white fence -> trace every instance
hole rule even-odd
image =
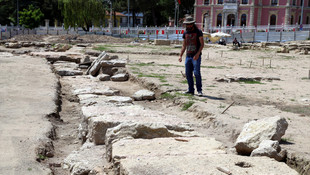
[[[14,27],[4,26],[0,27],[1,30],[0,35],[0,40],[7,39],[12,37],[16,35],[26,35],[30,34],[43,35],[47,34],[52,35],[64,35],[68,34],[91,35],[111,35],[117,37],[128,37],[140,39],[145,40],[164,39],[175,40],[182,40],[182,34],[184,33],[185,29],[181,27],[136,27],[98,28],[91,28],[89,32],[83,31],[83,28],[71,28],[67,30],[61,27],[39,27],[32,30]],[[235,37],[239,40],[243,42],[262,42],[266,41],[275,42],[281,42],[299,40],[305,40],[310,39],[310,25],[305,25],[302,30],[296,25],[292,26],[257,26],[259,27],[249,26],[245,27],[239,26],[214,27],[208,30],[208,32],[215,32],[220,31],[228,33],[232,35],[232,37],[226,38],[226,42],[231,42]]]

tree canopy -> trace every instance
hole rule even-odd
[[[40,23],[44,16],[44,15],[39,8],[35,8],[33,5],[29,5],[29,8],[27,9],[22,9],[24,10],[20,12],[20,24],[24,26],[25,26],[25,28],[33,29],[39,26]]]
[[[19,1],[19,10],[22,11],[30,5],[32,5],[36,8],[40,8],[44,16],[40,24],[44,26],[44,19],[50,19],[51,26],[55,20],[65,23],[65,27],[73,26],[77,25],[83,27],[86,31],[91,25],[102,24],[104,21],[104,17],[106,10],[110,11],[109,1],[111,1],[113,6],[113,13],[127,11],[128,4],[127,3],[128,0],[0,0],[0,25],[10,25],[10,23],[17,24],[16,18],[17,14],[17,1]],[[130,0],[130,13],[132,13],[135,22],[135,17],[137,13],[143,13],[144,17],[144,25],[151,26],[163,26],[168,24],[169,17],[174,18],[175,6],[175,0]],[[179,17],[183,18],[185,14],[193,14],[195,0],[180,0]]]
[[[153,26],[160,26],[167,25],[169,21],[169,17],[170,17],[174,18],[175,8],[175,0],[130,0],[130,12],[134,15],[137,13],[143,13],[144,15],[144,25]],[[179,14],[180,18],[182,18],[187,14],[193,14],[194,10],[194,6],[195,0],[180,0],[181,4],[179,6]],[[127,11],[127,5],[128,7],[127,1],[129,0],[112,0],[113,4],[113,7],[115,10],[120,12]]]
[[[104,19],[106,8],[105,10],[104,5],[102,1],[96,0],[59,0],[59,6],[63,15],[65,28],[68,28],[69,26],[73,27],[77,27],[78,26],[83,28],[83,30],[88,31],[92,25],[99,25]]]

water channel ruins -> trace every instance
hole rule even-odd
[[[186,80],[183,76],[185,64],[177,62],[180,49],[176,43],[167,46],[144,42],[134,42],[129,39],[119,39],[103,36],[93,43],[94,38],[63,36],[19,37],[0,43],[1,93],[1,139],[6,141],[1,144],[2,158],[6,163],[0,163],[2,174],[72,174],[76,175],[95,174],[210,174],[282,174],[310,174],[310,130],[308,126],[310,113],[309,75],[310,57],[308,53],[310,42],[286,43],[260,43],[244,45],[236,50],[233,46],[205,45],[202,59],[203,97],[183,95],[187,87]]]

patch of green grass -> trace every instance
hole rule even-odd
[[[140,73],[139,72],[138,77],[144,77],[157,78],[161,81],[159,82],[165,83],[163,82],[167,82],[167,81],[165,76],[153,73],[154,74],[146,74]]]
[[[128,64],[131,66],[137,66],[141,67],[146,66],[154,66],[154,63],[138,63],[134,64]]]
[[[93,50],[103,51],[112,52],[110,53],[115,53],[116,51],[111,49],[106,46],[102,45],[100,45],[98,46],[93,48]]]
[[[169,64],[158,64],[158,66],[167,67],[184,67],[180,65]]]
[[[130,67],[131,70],[139,71],[140,69],[136,67]]]
[[[265,84],[260,82],[261,81],[251,80],[239,80],[239,82],[247,84]]]
[[[38,159],[43,160],[44,160],[48,158],[44,155],[39,154],[37,155]]]
[[[219,108],[225,108],[227,106],[220,104],[221,105],[217,107]]]
[[[31,171],[32,171],[32,168],[29,168],[26,170]]]
[[[296,57],[294,56],[281,55],[281,58],[288,60],[290,59],[294,59]]]
[[[284,90],[281,88],[271,88],[271,90]]]
[[[190,101],[188,102],[183,104],[182,111],[185,111],[189,109],[195,102],[194,101]]]
[[[178,95],[169,93],[166,92],[166,93],[161,94],[160,98],[163,99],[173,99]]]
[[[166,84],[162,84],[159,86],[167,86],[172,87],[174,85]]]
[[[179,83],[186,84],[187,84],[187,80],[183,80]]]
[[[310,80],[308,77],[302,77],[302,80]]]
[[[228,67],[222,66],[201,66],[201,68],[205,68],[216,69],[223,69]]]
[[[293,139],[289,138],[281,138],[281,141],[284,142],[293,142]]]

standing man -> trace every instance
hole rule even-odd
[[[182,62],[182,57],[186,49],[186,55],[185,66],[186,76],[188,84],[188,90],[183,93],[187,94],[191,94],[194,95],[194,91],[195,91],[194,87],[193,72],[196,79],[196,86],[198,94],[198,96],[203,96],[202,89],[202,83],[200,70],[201,60],[201,53],[204,46],[203,35],[202,31],[198,29],[196,25],[195,26],[195,21],[191,16],[187,16],[185,20],[184,24],[186,24],[186,31],[183,35],[183,44],[181,52],[179,58],[179,62]]]

